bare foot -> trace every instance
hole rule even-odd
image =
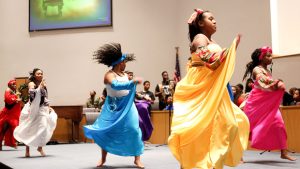
[[[26,146],[25,157],[30,157],[30,150],[29,146]]]
[[[30,157],[30,153],[28,152],[26,152],[25,155],[26,158]]]
[[[101,159],[98,163],[96,167],[103,167],[103,166],[106,161],[107,160],[103,160]]]
[[[292,161],[296,161],[296,158],[292,157],[287,154],[281,154],[281,158],[284,159],[286,159]]]
[[[38,147],[37,151],[40,152],[41,156],[44,157],[46,156],[42,148],[43,147]]]
[[[138,160],[135,160],[134,163],[136,166],[137,167],[141,169],[144,169],[145,168],[143,164]]]
[[[246,162],[242,159],[244,158],[241,158],[240,163],[240,164],[244,164]]]

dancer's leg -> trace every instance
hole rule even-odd
[[[296,158],[289,156],[288,153],[286,149],[282,150],[281,151],[281,157],[282,159],[286,159],[291,161],[295,161],[296,159]]]
[[[26,148],[25,157],[30,157],[30,150],[29,146],[26,145]]]
[[[40,152],[41,156],[44,157],[46,156],[42,148],[43,147],[39,147],[38,146],[37,151]]]
[[[138,168],[144,168],[144,165],[141,163],[140,156],[135,156],[134,163]]]
[[[0,133],[0,151],[2,151],[2,145],[3,139],[7,130],[8,130],[8,126],[9,127],[7,122],[4,122],[3,127],[2,125],[2,129]]]
[[[107,153],[108,152],[102,149],[102,156],[100,161],[98,162],[97,167],[102,167],[106,161]]]

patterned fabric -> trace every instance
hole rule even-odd
[[[277,84],[278,80],[273,80],[270,71],[267,70],[259,66],[258,66],[253,69],[253,74],[257,75],[255,76],[257,77],[252,77],[253,79],[257,79],[256,80],[259,84],[260,85],[256,87],[258,87],[265,88],[263,89],[268,89],[272,90],[275,89],[276,85],[276,82]]]
[[[234,42],[229,50],[222,50],[217,44],[210,44],[206,48],[202,48],[192,55],[197,56],[198,60],[192,57],[192,64],[196,61],[203,64],[189,67],[186,76],[177,84],[174,96],[174,110],[172,122],[171,133],[169,137],[169,147],[176,158],[180,163],[181,167],[185,169],[198,168],[223,168],[224,164],[230,166],[235,166],[239,164],[244,151],[247,147],[249,132],[249,123],[245,114],[235,105],[231,101],[228,93],[226,87],[234,71],[236,42]],[[221,55],[217,55],[217,52],[221,52]]]
[[[213,47],[218,49],[218,51],[219,52],[213,52],[209,50],[207,46],[201,46],[197,48],[196,53],[195,51],[192,55],[192,61],[191,66],[201,66],[205,65],[210,69],[214,70],[218,67],[219,67],[226,57],[228,51],[227,49],[223,49],[223,51],[217,44],[210,44],[210,46],[214,46]],[[222,50],[222,51],[221,54],[219,50]]]
[[[249,95],[247,99],[244,111],[248,117],[250,122],[250,135],[251,147],[258,149],[265,150],[281,150],[287,148],[287,136],[285,127],[279,108],[284,92],[283,90],[274,90],[275,86],[275,80],[273,80],[271,73],[263,68],[258,66],[254,68],[253,74],[256,74],[254,86]]]

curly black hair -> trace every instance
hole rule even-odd
[[[261,53],[261,49],[259,47],[258,49],[254,49],[256,50],[252,53],[251,57],[252,61],[251,61],[246,65],[246,69],[245,73],[243,77],[243,80],[245,80],[249,73],[251,77],[251,73],[252,74],[254,68],[260,64],[260,62],[259,57]]]
[[[200,29],[198,22],[199,23],[200,20],[201,22],[204,18],[203,14],[210,11],[206,10],[204,11],[203,12],[203,13],[197,15],[196,19],[190,24],[188,25],[189,27],[189,39],[191,43],[193,41],[195,36],[198,34],[202,33],[201,27]]]
[[[96,60],[97,63],[107,65],[108,67],[113,66],[111,65],[122,57],[121,45],[118,43],[110,43],[108,44],[104,44],[103,46],[99,47],[99,49],[95,51],[93,55],[93,59]],[[126,54],[125,62],[126,60],[126,62],[135,60],[135,58],[134,54]]]

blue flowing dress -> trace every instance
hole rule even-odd
[[[142,134],[139,125],[139,119],[137,109],[134,103],[136,85],[134,85],[132,81],[128,81],[128,76],[118,76],[116,73],[116,80],[120,82],[131,83],[131,85],[127,85],[126,89],[118,90],[113,89],[110,85],[106,85],[107,91],[107,96],[103,107],[101,113],[93,125],[84,126],[84,132],[86,137],[92,139],[104,150],[112,154],[123,156],[139,156],[143,153],[144,149],[144,145],[142,141]]]

